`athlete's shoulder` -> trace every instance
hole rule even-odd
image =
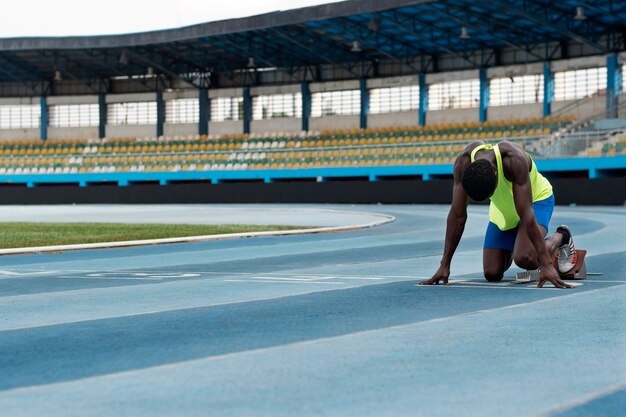
[[[464,155],[466,156],[470,156],[472,151],[479,146],[486,144],[482,141],[474,141],[469,144],[463,149],[459,155],[460,156]]]
[[[510,156],[517,157],[525,157],[525,153],[523,149],[518,145],[514,143],[505,140],[499,143],[498,144],[498,148],[503,158],[504,157]]]
[[[519,146],[511,142],[503,141],[498,144],[502,159],[503,171],[506,178],[511,181],[527,178],[531,161],[530,162],[524,150]]]

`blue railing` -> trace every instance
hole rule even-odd
[[[18,174],[0,175],[0,184],[23,184],[30,188],[48,184],[75,184],[81,187],[106,183],[113,183],[122,186],[145,183],[157,183],[164,185],[180,182],[196,182],[205,181],[213,184],[236,181],[258,181],[267,183],[290,180],[312,180],[323,182],[348,178],[360,178],[371,181],[376,181],[399,177],[419,177],[426,181],[439,178],[451,178],[453,170],[453,164],[435,164],[431,165],[415,165],[325,168],[256,170],[190,171],[168,172],[170,171],[91,173],[69,174]],[[626,155],[622,156],[587,158],[567,158],[540,160],[536,161],[539,171],[548,177],[566,175],[570,173],[583,173],[590,179],[614,176],[623,176],[626,169]]]

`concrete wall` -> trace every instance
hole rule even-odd
[[[514,119],[519,119],[543,117],[543,103],[536,103],[532,104],[528,104],[504,106],[489,107],[488,109],[487,116],[488,120],[492,121]]]
[[[208,131],[210,135],[236,134],[241,134],[243,131],[243,121],[225,121],[221,122],[210,122]]]
[[[258,120],[251,121],[251,133],[279,132],[298,133],[302,132],[302,119],[298,118],[274,118],[276,119]]]
[[[266,95],[283,94],[293,94],[301,92],[301,86],[298,84],[293,84],[289,85],[280,85],[270,86],[252,87],[250,90],[252,96]],[[241,96],[242,94],[241,89],[237,95]]]
[[[338,81],[319,83],[311,83],[309,87],[311,93],[324,92],[346,90],[357,90],[360,88],[360,84],[358,80],[350,80],[346,81]]]
[[[593,117],[604,117],[606,109],[606,96],[598,96],[589,99],[583,100],[580,105],[574,106],[571,109],[567,110],[563,113],[558,113],[565,115],[573,115],[577,120]],[[552,112],[554,113],[558,112],[565,107],[577,101],[575,100],[568,101],[552,102]]]
[[[409,76],[403,76],[380,78],[367,79],[367,87],[370,89],[377,88],[396,87],[400,87],[410,85],[419,85],[419,75],[411,75]]]
[[[82,104],[98,104],[99,100],[98,95],[78,95],[76,96],[54,96],[48,97],[46,101],[48,106],[53,105],[59,105]]]
[[[370,114],[368,117],[368,127],[373,128],[392,126],[414,126],[418,124],[419,121],[417,109],[413,111],[396,113],[376,114]]]
[[[156,101],[156,93],[139,93],[137,94],[109,94],[105,96],[106,103],[114,103],[137,102],[145,102]]]
[[[471,108],[469,109],[456,109],[448,110],[428,111],[426,117],[426,125],[441,124],[456,123],[475,122],[479,120],[479,108]]]
[[[331,130],[342,129],[355,129],[359,128],[360,124],[360,118],[357,114],[356,116],[328,116],[317,118],[311,118],[309,124],[309,129],[315,131]]]
[[[66,128],[48,127],[47,131],[49,139],[79,139],[94,138],[98,138],[98,127],[78,127]],[[39,135],[39,132],[36,133]]]
[[[173,136],[182,136],[186,137],[190,135],[198,135],[198,123],[192,124],[169,124],[165,123],[164,126],[164,135],[172,137]]]
[[[40,138],[40,131],[39,127],[34,129],[0,129],[0,141],[6,141],[15,140],[20,141],[31,140]]]
[[[156,136],[156,125],[106,125],[106,137],[111,138],[145,137],[152,137]]]

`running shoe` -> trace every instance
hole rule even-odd
[[[557,228],[557,232],[564,234],[564,239],[563,244],[559,247],[557,252],[558,254],[557,263],[559,272],[563,274],[569,272],[576,266],[577,260],[577,254],[569,227],[565,225],[562,225]],[[566,235],[570,239],[565,240]]]

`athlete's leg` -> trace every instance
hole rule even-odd
[[[504,272],[511,266],[513,258],[512,254],[515,243],[515,238],[517,233],[516,229],[505,231],[499,230],[496,224],[489,222],[485,237],[483,253],[483,266],[484,276],[488,281],[495,282],[500,281],[503,277]]]
[[[483,266],[484,276],[487,281],[494,282],[500,281],[503,277],[504,273],[512,264],[512,252],[504,249],[490,248],[483,248]]]
[[[526,227],[522,224],[520,226],[514,249],[513,256],[516,265],[525,269],[535,269],[539,268],[539,260],[535,249],[530,240]],[[563,236],[560,232],[556,232],[545,238],[545,243],[547,247],[549,255],[552,257],[558,248],[562,245]],[[539,225],[539,228],[543,236],[547,236],[547,230],[545,226]]]
[[[517,266],[526,269],[537,269],[539,264],[537,253],[528,235],[528,231],[526,225],[520,224],[513,253],[513,258]],[[544,237],[548,234],[549,222],[552,215],[554,204],[554,197],[534,203],[533,206],[535,217],[541,233]],[[563,234],[557,232],[545,238],[545,243],[551,258],[562,243]]]

